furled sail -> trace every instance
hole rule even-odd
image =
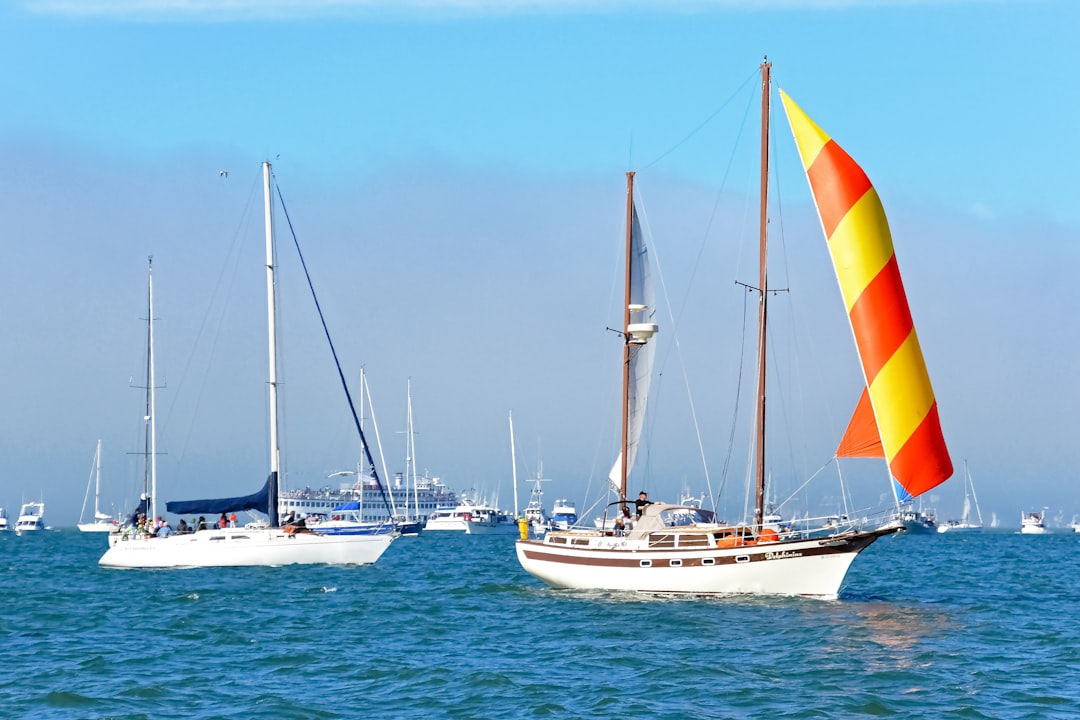
[[[214,514],[254,510],[268,514],[272,527],[277,525],[277,485],[275,473],[270,473],[262,489],[255,493],[240,497],[217,499],[209,499],[186,501],[168,501],[165,506],[168,512],[180,515],[205,513]]]
[[[630,344],[629,363],[628,408],[627,476],[633,467],[644,422],[655,356],[655,345],[651,342],[636,342],[632,339],[627,339]],[[655,323],[656,308],[647,247],[643,235],[636,207],[633,205],[631,214],[630,271],[630,326]],[[620,452],[609,474],[609,480],[616,492],[620,492],[622,453]]]
[[[879,197],[863,170],[781,90],[780,95],[811,186],[857,346],[865,378],[867,392],[880,443],[891,474],[910,496],[920,495],[949,478],[953,470],[940,425],[938,409],[915,330],[899,270],[887,221]],[[852,420],[865,430],[866,413],[856,412]],[[860,429],[850,429],[844,438],[859,436]]]

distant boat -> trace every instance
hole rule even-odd
[[[896,527],[840,532],[824,537],[791,536],[784,538],[764,524],[767,477],[765,443],[767,304],[771,292],[767,273],[770,62],[761,64],[761,181],[759,247],[758,363],[754,454],[755,484],[753,519],[742,525],[721,524],[710,511],[685,505],[647,504],[630,531],[583,528],[548,532],[542,540],[517,540],[515,552],[524,571],[558,588],[637,591],[652,594],[720,595],[725,594],[836,596],[854,558],[880,537],[900,531]],[[875,191],[862,170],[781,91],[781,96],[818,207],[860,355],[867,409],[857,419],[872,430],[892,473],[914,497],[945,481],[953,471],[940,429],[936,405],[913,328],[884,215]],[[656,310],[649,287],[648,254],[635,203],[633,172],[627,172],[625,293],[622,308],[622,442],[613,474],[617,484],[616,512],[627,506],[627,476],[635,458],[646,402],[650,359],[653,354]]]
[[[535,537],[541,537],[552,528],[552,520],[543,505],[542,497],[543,497],[542,483],[550,481],[543,478],[542,463],[538,462],[536,477],[531,481],[532,485],[529,500],[522,513],[527,523],[529,532]],[[512,412],[509,419],[512,467],[512,478],[513,486],[517,489],[516,453],[512,417]]]
[[[80,516],[80,522],[76,525],[81,532],[111,532],[119,527],[119,523],[109,515],[100,511],[99,506],[101,458],[101,439],[97,443],[93,466],[88,482],[82,510]],[[94,489],[94,521],[83,521],[91,485]]]
[[[0,507],[0,532],[8,531],[11,529],[9,525],[7,513],[4,508]]]
[[[266,513],[269,522],[240,527],[220,527],[188,533],[120,535],[98,562],[103,566],[137,568],[249,566],[277,566],[295,564],[344,564],[353,565],[374,563],[390,545],[397,533],[333,536],[313,532],[301,527],[279,525],[278,506],[281,461],[278,414],[278,366],[276,286],[278,268],[273,224],[272,165],[265,161],[262,165],[264,186],[268,337],[268,364],[270,472],[262,489],[250,495],[231,498],[168,502],[167,512],[183,515],[204,513],[212,515],[254,510]],[[148,292],[151,324],[153,322],[152,274]],[[149,517],[156,517],[156,507]],[[150,355],[153,347],[151,330]],[[357,419],[357,431],[362,433]]]
[[[948,521],[938,526],[938,532],[975,531],[982,530],[983,522],[968,465],[965,458],[964,465],[964,499],[961,519]],[[972,501],[974,505],[977,521],[973,521],[971,515]]]
[[[1080,522],[1078,522],[1075,515],[1069,527],[1076,533],[1080,533]]]
[[[1043,534],[1047,533],[1044,521],[1046,508],[1041,511],[1026,512],[1022,514],[1021,534]]]
[[[27,532],[34,532],[43,531],[49,529],[45,524],[44,519],[44,514],[45,506],[43,502],[31,502],[22,504],[15,528],[16,534],[20,535]]]
[[[577,524],[578,516],[575,503],[567,499],[558,499],[553,503],[551,523],[553,527],[562,530],[566,530]]]
[[[438,509],[429,515],[425,528],[428,532],[451,531],[474,535],[514,534],[519,532],[517,521],[509,514],[485,503],[474,504],[463,496],[461,503],[453,508],[446,507]]]

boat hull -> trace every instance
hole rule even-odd
[[[879,537],[896,532],[898,528],[886,528],[870,532],[848,533],[827,538],[795,540],[730,548],[658,549],[632,549],[614,539],[609,540],[611,546],[570,546],[520,539],[516,545],[518,560],[527,572],[554,587],[561,588],[640,592],[651,594],[718,595],[788,595],[835,598],[854,558]]]
[[[277,566],[295,564],[327,564],[360,565],[374,563],[390,545],[395,534],[330,536],[313,533],[286,533],[280,529],[224,528],[170,536],[162,538],[110,536],[110,547],[98,562],[100,566],[120,568],[169,568],[251,566]]]
[[[118,525],[112,522],[100,521],[102,522],[80,523],[77,526],[80,531],[85,532],[102,532],[106,533],[114,531],[118,529]]]

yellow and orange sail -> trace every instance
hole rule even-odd
[[[867,385],[836,454],[841,457],[885,457],[894,479],[913,497],[925,492],[952,476],[953,468],[943,437],[936,402],[912,320],[884,210],[876,192],[863,170],[781,90],[781,98],[814,196],[856,342]]]

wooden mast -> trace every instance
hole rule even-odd
[[[769,131],[771,64],[766,58],[761,65],[762,89],[761,122],[761,160],[759,235],[759,288],[760,294],[758,340],[759,345],[758,380],[758,406],[756,416],[756,475],[754,527],[761,530],[764,514],[766,469],[765,464],[766,362],[766,333],[768,288],[767,283],[767,224],[769,152]]]
[[[622,390],[622,428],[620,482],[620,499],[622,507],[626,507],[627,489],[629,427],[629,397],[631,338],[629,331],[632,275],[631,277],[633,217],[633,184],[635,173],[631,171],[626,173],[627,182],[626,229],[626,253],[623,332],[624,340]]]

